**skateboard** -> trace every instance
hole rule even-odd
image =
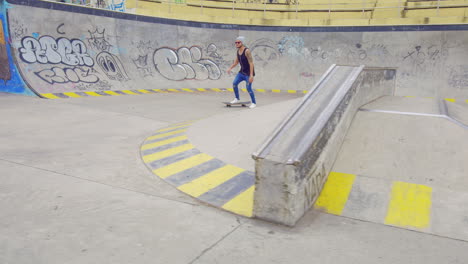
[[[232,103],[228,102],[221,102],[223,103],[227,106],[225,107],[238,106],[247,107],[247,104],[248,106],[251,102],[249,101],[245,101],[243,102]]]

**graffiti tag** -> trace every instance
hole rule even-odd
[[[19,49],[20,57],[23,61],[28,63],[55,64],[62,63],[71,66],[94,66],[94,61],[87,52],[87,47],[80,39],[74,39],[70,40],[66,38],[60,38],[56,40],[50,36],[43,36],[38,39],[29,36],[23,38],[21,42],[21,46]]]
[[[36,75],[43,80],[51,84],[58,83],[66,83],[70,82],[75,83],[81,82],[88,83],[95,83],[99,81],[99,77],[89,72],[92,70],[88,69],[84,70],[84,69],[78,67],[68,68],[63,68],[53,67],[53,68],[35,72]]]
[[[168,48],[161,48],[155,51],[153,57],[153,61],[156,69],[161,75],[170,80],[183,80],[188,79],[205,80],[207,79],[216,80],[221,77],[221,71],[217,64],[211,60],[202,58],[202,50],[198,47],[195,46],[190,48],[184,47],[175,50]]]

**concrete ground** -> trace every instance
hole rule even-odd
[[[245,218],[205,205],[178,191],[151,173],[141,160],[139,148],[143,141],[155,131],[168,125],[189,120],[197,120],[188,134],[194,144],[200,149],[230,163],[249,169],[251,165],[246,157],[239,158],[239,153],[247,153],[263,141],[263,137],[299,99],[295,95],[275,94],[258,94],[259,107],[252,110],[244,108],[224,108],[219,102],[231,99],[230,93],[172,93],[126,96],[49,100],[4,94],[0,95],[0,229],[0,263],[48,263],[251,263],[463,263],[468,261],[468,240],[449,235],[456,232],[428,233],[398,228],[363,218],[355,218],[350,213],[337,216],[311,209],[293,229],[253,219]],[[386,159],[389,154],[380,149],[388,147],[403,147],[395,145],[376,145],[381,126],[366,126],[366,118],[381,120],[370,113],[362,113],[350,131],[351,138],[346,140],[336,165],[343,170],[353,169],[352,173],[372,176],[383,169],[371,165]],[[440,186],[459,192],[465,191],[466,179],[458,175],[464,171],[439,169],[448,177],[447,185]],[[444,148],[448,139],[433,143],[444,153],[454,154]],[[373,151],[376,155],[351,155],[357,146],[363,151]],[[431,178],[418,174],[413,177],[419,183],[425,183]],[[446,125],[433,124],[429,121],[417,120],[443,131]],[[395,135],[395,141],[408,140],[396,136],[400,130],[395,128],[390,135]],[[387,171],[379,177],[387,180],[392,177],[392,171]],[[356,136],[365,128],[368,133],[362,137]],[[400,119],[400,127],[412,123]],[[420,144],[410,145],[412,153]],[[393,171],[402,172],[401,167],[394,166]],[[230,150],[224,153],[217,153],[222,148]],[[415,163],[416,167],[423,168],[423,164]],[[349,163],[350,157],[357,161]]]

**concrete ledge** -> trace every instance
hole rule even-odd
[[[356,112],[361,106],[385,95],[393,95],[396,73],[395,69],[375,68],[364,69],[364,66],[340,66],[332,65],[313,89],[305,96],[303,100],[279,126],[253,156],[256,161],[256,189],[254,199],[254,216],[259,218],[278,223],[293,226],[313,204],[317,198],[330,171],[349,127]]]

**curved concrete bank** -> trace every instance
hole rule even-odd
[[[331,64],[361,65],[398,68],[396,82],[396,95],[432,96],[468,100],[468,79],[468,54],[466,50],[468,25],[424,26],[338,27],[271,27],[227,25],[181,21],[148,17],[33,0],[9,0],[6,21],[13,58],[20,73],[27,85],[40,94],[76,92],[182,88],[230,88],[233,77],[224,73],[234,59],[235,51],[233,40],[239,35],[247,36],[247,43],[254,55],[257,75],[254,89],[308,90]]]

